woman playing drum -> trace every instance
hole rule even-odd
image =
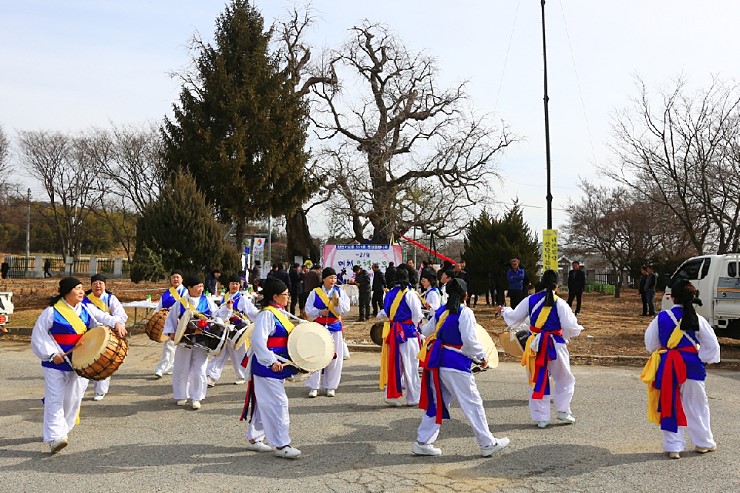
[[[42,362],[45,385],[43,439],[50,447],[51,453],[55,453],[68,445],[68,434],[74,427],[83,395],[88,383],[87,379],[80,378],[73,370],[68,356],[77,342],[87,330],[101,323],[112,326],[119,337],[125,337],[126,331],[124,324],[116,317],[105,313],[93,306],[86,306],[82,303],[85,293],[82,283],[77,279],[67,276],[59,282],[59,295],[51,299],[49,306],[40,315],[33,329],[31,341],[31,350]]]
[[[200,347],[179,345],[176,348],[173,369],[173,396],[178,406],[185,406],[190,398],[192,402],[192,409],[196,410],[201,408],[201,401],[206,397],[207,385],[206,374],[208,351]],[[210,318],[228,318],[230,310],[226,304],[218,310],[213,302],[203,295],[204,285],[202,280],[196,276],[189,276],[183,281],[189,293],[181,298],[172,308],[165,323],[164,334],[174,334],[180,319],[187,309]]]
[[[248,419],[251,410],[250,424],[246,435],[248,450],[266,452],[273,450],[268,444],[275,446],[274,455],[283,458],[297,458],[302,452],[290,445],[288,400],[284,386],[284,379],[298,372],[295,367],[282,364],[289,359],[287,338],[294,326],[282,312],[289,300],[289,291],[286,284],[277,279],[268,278],[263,288],[264,308],[256,318],[248,356],[249,360],[247,371],[250,376],[241,420]]]
[[[101,274],[95,274],[91,279],[91,289],[86,292],[82,303],[88,305],[92,305],[104,312],[115,316],[125,324],[128,318],[128,316],[117,297],[107,290],[106,284],[107,278]],[[110,377],[100,380],[96,380],[94,384],[95,395],[93,400],[98,401],[102,400],[108,392],[110,384]]]
[[[183,296],[187,293],[187,289],[182,285],[183,279],[183,271],[175,269],[171,272],[170,277],[171,288],[164,292],[153,311],[155,313],[163,309],[168,310]],[[155,369],[155,377],[160,378],[166,373],[172,373],[172,369],[174,364],[175,350],[175,345],[171,337],[163,343],[161,360]]]

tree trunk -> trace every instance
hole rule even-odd
[[[289,260],[292,264],[294,256],[300,256],[305,260],[309,259],[316,263],[320,261],[320,255],[318,247],[315,244],[309,230],[305,212],[301,209],[296,209],[292,215],[286,215],[287,252]]]

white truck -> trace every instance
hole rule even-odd
[[[12,292],[4,292],[0,291],[0,332],[6,332],[5,327],[9,320],[8,315],[13,314],[14,306],[12,302]]]
[[[703,301],[703,306],[696,306],[697,313],[705,317],[714,328],[718,336],[730,337],[740,339],[740,253],[730,253],[722,255],[706,255],[694,257],[685,261],[667,281],[667,289],[662,301],[662,309],[673,307],[669,287],[675,279],[680,278],[688,279],[698,290],[698,297]]]

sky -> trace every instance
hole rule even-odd
[[[189,60],[188,41],[196,31],[203,39],[211,41],[216,19],[226,4],[223,0],[0,0],[0,124],[13,141],[18,130],[54,130],[74,132],[93,127],[158,123],[171,112],[180,90],[179,81],[169,75],[185,68]],[[566,205],[580,198],[579,180],[586,179],[607,185],[596,167],[616,165],[611,127],[616,114],[629,106],[631,98],[637,95],[637,76],[655,93],[682,76],[694,91],[708,86],[713,75],[732,81],[740,71],[740,58],[735,50],[740,1],[624,0],[617,2],[586,0],[548,0],[545,5],[553,208],[553,228],[567,223]],[[509,147],[497,161],[502,180],[491,189],[501,208],[490,212],[500,213],[517,198],[523,206],[525,220],[538,235],[546,226],[546,175],[543,98],[542,20],[539,0],[377,0],[369,1],[315,0],[310,4],[315,20],[305,39],[313,46],[315,58],[324,49],[339,47],[348,38],[348,29],[365,19],[387,25],[411,51],[422,51],[437,59],[440,87],[451,87],[464,81],[475,113],[503,122],[521,140]],[[286,17],[295,2],[280,0],[254,0],[267,24]],[[44,199],[40,186],[17,166],[11,179],[31,188],[34,198]],[[322,235],[328,230],[321,215],[308,217],[312,233]]]

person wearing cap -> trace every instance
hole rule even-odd
[[[249,420],[249,426],[246,433],[247,442],[246,449],[257,452],[273,452],[276,457],[291,459],[299,457],[302,451],[291,446],[291,439],[289,435],[289,404],[283,380],[298,373],[296,367],[283,364],[290,361],[287,345],[288,336],[294,327],[285,310],[289,299],[289,290],[287,285],[279,279],[270,278],[266,280],[263,290],[263,308],[256,317],[250,347],[244,362],[249,379],[241,420]]]
[[[92,305],[104,312],[115,316],[125,324],[128,318],[125,310],[116,296],[109,291],[106,286],[107,278],[101,274],[95,274],[91,279],[91,289],[86,291],[83,303],[87,305]],[[106,379],[95,381],[94,386],[95,395],[92,400],[96,401],[103,400],[109,389],[111,376]]]
[[[396,285],[385,296],[383,309],[379,313],[377,319],[389,321],[384,325],[379,382],[379,388],[385,391],[385,401],[390,406],[403,406],[399,399],[403,396],[403,387],[406,391],[406,406],[418,406],[420,393],[419,362],[417,358],[420,348],[420,339],[417,327],[423,317],[421,300],[416,291],[410,286],[408,271],[405,264],[401,264],[396,270]]]
[[[697,314],[693,305],[702,303],[697,297],[697,289],[686,279],[675,280],[671,290],[671,296],[675,305],[659,313],[648,326],[644,337],[646,349],[652,354],[640,377],[648,386],[648,420],[660,425],[663,436],[663,449],[668,458],[679,459],[685,447],[684,431],[687,431],[697,453],[702,454],[715,451],[717,447],[710,426],[710,414],[705,385],[706,375],[705,364],[720,363],[720,347],[715,332],[704,317]]]
[[[348,313],[350,309],[350,300],[346,293],[336,285],[337,281],[336,271],[330,267],[325,267],[321,273],[322,285],[312,290],[308,296],[305,309],[308,318],[327,327],[334,339],[336,356],[328,366],[321,372],[315,372],[307,379],[305,384],[310,390],[308,396],[312,398],[317,396],[320,388],[325,388],[327,397],[333,397],[340,382],[344,359],[347,351],[342,332],[342,316]]]
[[[259,312],[249,296],[245,296],[240,290],[241,284],[241,279],[239,275],[233,275],[228,278],[228,291],[224,296],[221,306],[228,305],[231,309],[229,316],[230,322],[235,325],[240,326],[245,324],[243,316],[253,323]],[[208,387],[213,387],[220,378],[227,359],[231,359],[236,379],[235,384],[243,384],[246,378],[244,368],[241,364],[246,354],[246,344],[236,349],[227,343],[221,353],[209,361],[206,373]],[[241,317],[234,312],[240,313]]]
[[[185,406],[191,400],[192,409],[196,410],[201,408],[201,401],[206,397],[207,385],[206,371],[207,367],[208,350],[198,347],[188,347],[181,344],[176,346],[173,368],[173,397],[178,406]],[[187,309],[204,316],[208,319],[219,318],[223,320],[228,319],[231,310],[227,303],[219,309],[209,298],[204,295],[204,285],[202,279],[193,275],[185,277],[184,284],[187,289],[187,294],[179,299],[172,307],[165,321],[164,334],[170,334],[174,336],[180,319]]]
[[[583,328],[579,323],[567,303],[556,295],[558,279],[558,274],[552,270],[547,270],[543,274],[536,293],[528,296],[521,301],[516,308],[504,307],[496,307],[495,311],[501,314],[506,324],[511,327],[518,327],[529,318],[531,334],[526,343],[522,363],[528,369],[528,379],[531,390],[529,398],[529,408],[532,421],[536,422],[539,428],[546,428],[550,423],[551,412],[550,407],[550,377],[553,381],[552,398],[557,414],[557,421],[566,424],[576,423],[571,411],[571,403],[575,388],[575,378],[571,370],[567,345],[568,340],[579,335]]]
[[[433,445],[438,437],[443,419],[449,419],[449,405],[456,401],[472,428],[482,456],[487,457],[509,445],[508,437],[495,438],[490,431],[482,399],[478,391],[472,371],[473,361],[479,361],[481,368],[487,367],[486,350],[478,340],[475,333],[476,321],[473,311],[465,305],[467,294],[467,283],[462,279],[452,279],[447,284],[448,299],[446,305],[440,307],[422,328],[423,335],[427,338],[419,358],[424,369],[422,383],[421,401],[419,407],[425,411],[417,431],[416,441],[412,445],[412,454],[427,456],[439,456],[443,451]]]
[[[437,281],[436,274],[433,272],[422,272],[421,280],[420,283],[424,290],[422,294],[422,297],[424,301],[424,307],[434,313],[438,310],[441,305],[441,294],[439,289],[437,286],[438,282]]]
[[[183,296],[187,293],[187,289],[182,285],[184,275],[181,270],[175,269],[170,273],[170,281],[171,287],[163,293],[153,311],[153,313],[163,309],[169,310]],[[174,338],[174,334],[163,343],[162,354],[160,361],[156,367],[154,374],[156,378],[160,378],[165,374],[171,374],[174,363],[175,349]]]
[[[75,425],[81,401],[89,381],[78,376],[71,366],[70,354],[86,330],[101,324],[109,325],[119,337],[125,337],[127,333],[123,321],[112,315],[101,311],[93,305],[86,305],[82,302],[86,294],[81,281],[72,277],[66,277],[59,281],[59,294],[51,299],[48,307],[42,311],[33,328],[31,340],[31,350],[41,361],[45,384],[43,428],[43,441],[49,445],[52,455],[67,446],[69,440],[68,435]]]

